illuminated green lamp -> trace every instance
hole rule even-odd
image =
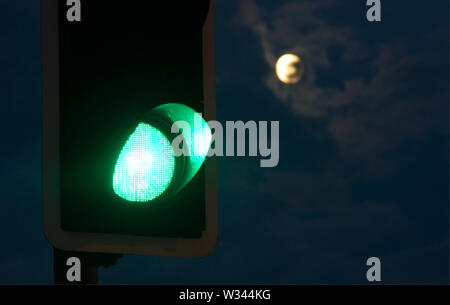
[[[113,178],[113,188],[116,195],[130,202],[150,202],[160,198],[173,196],[189,183],[199,170],[204,162],[210,147],[212,139],[211,129],[201,115],[191,108],[185,105],[176,103],[162,105],[152,110],[137,127],[124,146],[117,161]]]

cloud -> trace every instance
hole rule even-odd
[[[401,73],[405,67],[411,64],[412,58],[405,56],[405,49],[400,45],[381,46],[376,52],[370,52],[367,46],[361,43],[357,37],[356,30],[348,26],[329,24],[323,15],[324,11],[340,8],[338,4],[329,0],[305,1],[296,1],[285,4],[266,16],[262,12],[252,0],[247,0],[242,3],[239,21],[242,26],[249,27],[259,37],[265,60],[269,66],[274,67],[277,59],[282,53],[290,52],[300,55],[304,61],[306,73],[302,82],[296,85],[283,85],[272,72],[266,76],[265,84],[279,100],[291,107],[294,112],[300,116],[319,117],[336,113],[338,109],[368,99],[385,99],[392,95],[396,88],[396,81],[400,81]],[[320,79],[325,76],[329,77],[336,68],[336,63],[346,66],[349,73],[357,65],[368,65],[369,72],[352,73],[340,76],[338,80],[343,84],[340,89],[333,86],[320,85]],[[339,48],[341,55],[339,60],[332,60],[330,48]]]
[[[327,0],[291,2],[280,7],[267,16],[261,10],[253,1],[247,0],[242,3],[238,21],[240,25],[250,28],[259,38],[264,54],[264,59],[269,66],[274,67],[278,57],[284,53],[290,52],[300,55],[304,61],[306,74],[301,83],[297,85],[284,85],[276,78],[275,73],[269,73],[265,81],[266,85],[279,100],[289,105],[295,113],[305,116],[318,117],[325,115],[329,109],[345,103],[349,103],[348,98],[355,98],[359,92],[364,91],[364,82],[352,79],[346,80],[344,89],[320,87],[316,85],[319,75],[319,69],[332,69],[332,64],[328,53],[329,47],[338,46],[343,48],[343,59],[347,62],[355,60],[361,60],[367,53],[358,41],[352,38],[353,31],[350,27],[330,25],[320,16],[319,11],[324,8],[335,8],[335,4]]]
[[[409,54],[407,48],[399,43],[392,46],[380,48],[379,55],[373,64],[376,71],[369,83],[363,84],[358,80],[350,91],[338,93],[335,97],[333,106],[337,107],[349,104],[353,104],[343,111],[332,113],[329,117],[329,129],[338,144],[341,154],[348,159],[371,160],[375,162],[383,162],[387,160],[379,160],[385,153],[395,151],[411,141],[425,141],[431,133],[448,134],[448,121],[447,112],[442,110],[448,109],[448,92],[441,90],[427,90],[419,89],[431,85],[414,79],[426,76],[424,71],[442,64],[422,59],[415,55]],[[403,158],[408,158],[409,151],[403,153]]]
[[[254,252],[265,254],[260,257],[252,257],[248,268],[254,267],[256,262],[270,261],[261,278],[270,276],[281,282],[291,279],[333,283],[347,281],[355,283],[365,279],[365,259],[378,254],[390,267],[386,275],[387,282],[401,279],[405,282],[435,280],[446,274],[438,265],[447,259],[447,250],[434,239],[445,238],[445,232],[432,227],[423,228],[420,222],[437,223],[433,213],[422,213],[423,219],[417,220],[416,211],[422,208],[427,190],[419,188],[428,177],[419,176],[422,171],[412,171],[418,176],[408,177],[411,167],[416,166],[435,153],[420,154],[418,150],[433,136],[448,133],[448,78],[428,77],[444,71],[447,77],[448,58],[436,55],[432,47],[424,44],[416,49],[410,46],[411,42],[402,36],[370,41],[357,27],[330,21],[326,14],[332,10],[336,16],[348,1],[306,0],[292,1],[270,11],[264,9],[251,0],[240,1],[240,12],[234,22],[240,26],[251,30],[259,39],[262,58],[269,67],[273,68],[278,57],[286,52],[296,53],[303,58],[305,65],[305,78],[297,85],[286,86],[277,79],[273,70],[266,75],[264,84],[276,98],[275,102],[283,103],[298,117],[298,129],[304,128],[292,148],[303,150],[303,154],[287,149],[281,153],[280,168],[262,170],[239,161],[223,167],[221,187],[228,210],[235,206],[240,213],[225,215],[233,219],[233,227],[244,235],[227,239],[227,244],[238,252],[246,247],[253,247]],[[432,198],[435,210],[447,205],[445,198]],[[404,273],[410,263],[419,263],[419,272]],[[429,33],[436,41],[445,38],[446,31],[440,28],[440,34]],[[404,177],[407,183],[414,182],[417,188],[405,192]],[[313,156],[318,149],[324,149],[317,158],[301,160],[302,156]],[[239,218],[251,212],[252,220]],[[446,152],[439,152],[440,163],[446,160],[442,155]],[[398,260],[402,260],[403,266],[395,267]],[[414,278],[405,278],[405,274],[413,274]],[[414,35],[414,44],[421,40]],[[440,184],[434,189],[441,190]]]
[[[427,67],[443,66],[444,62],[439,62],[432,54],[425,57],[410,51],[405,42],[399,40],[386,43],[370,43],[362,38],[361,32],[356,28],[349,25],[331,24],[326,14],[332,11],[339,11],[345,3],[326,0],[309,0],[288,2],[269,12],[264,11],[252,0],[244,0],[241,5],[241,11],[237,19],[238,24],[252,30],[259,39],[265,62],[272,68],[275,64],[277,59],[282,53],[291,52],[301,56],[305,65],[305,75],[302,81],[295,85],[286,85],[280,82],[272,70],[265,76],[265,85],[279,101],[290,107],[294,114],[300,117],[323,118],[328,125],[329,131],[336,141],[342,155],[350,159],[379,159],[384,152],[400,147],[410,140],[423,140],[431,130],[439,128],[439,132],[448,133],[446,124],[447,118],[442,115],[442,109],[446,109],[448,100],[448,90],[442,94],[443,90],[430,91],[428,96],[412,95],[407,92],[416,90],[423,84],[417,83],[417,79],[426,77]],[[441,39],[442,35],[431,35],[437,39]],[[425,98],[433,102],[427,104]]]

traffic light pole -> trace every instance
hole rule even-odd
[[[98,270],[100,266],[104,266],[106,268],[115,265],[116,261],[124,255],[114,254],[86,253],[82,252],[69,252],[54,248],[53,260],[54,268],[54,283],[65,285],[73,284],[77,285],[81,284],[85,284],[89,285],[98,284]],[[80,281],[70,281],[68,278],[68,272],[71,267],[67,263],[72,257],[78,258],[81,264],[80,267]]]
[[[67,19],[71,7],[58,0],[41,0],[43,123],[43,226],[45,235],[51,244],[60,248],[54,250],[54,281],[58,284],[94,284],[98,282],[98,268],[116,260],[117,256],[87,253],[100,252],[159,256],[196,258],[207,256],[217,245],[217,175],[214,158],[206,159],[205,152],[210,145],[212,133],[206,121],[216,120],[216,109],[214,59],[214,0],[183,1],[174,5],[169,2],[130,1],[121,6],[105,6],[98,0],[82,6],[81,22]],[[148,114],[168,105],[195,111],[194,118],[200,113],[204,116],[201,130],[184,145],[194,152],[202,151],[200,160],[191,158],[190,154],[179,156],[172,154],[170,143],[176,135],[171,132],[171,110],[148,118]],[[177,116],[184,122],[185,111],[177,111]],[[195,119],[189,123],[192,131],[196,128]],[[60,249],[88,252],[84,253],[65,252]],[[161,204],[149,204],[153,200],[160,200]],[[153,183],[154,177],[158,178],[158,186]],[[112,129],[110,121],[118,122]],[[154,157],[163,161],[153,163]],[[150,194],[138,199],[141,194]],[[178,51],[181,44],[183,52]]]

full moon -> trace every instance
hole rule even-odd
[[[276,73],[281,82],[288,84],[294,84],[299,82],[303,76],[304,70],[304,66],[302,60],[297,55],[291,54],[285,54],[279,58],[276,64]]]

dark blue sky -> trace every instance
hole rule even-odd
[[[215,252],[205,259],[195,260],[126,256],[116,267],[100,271],[100,283],[274,283],[365,283],[366,259],[374,255],[381,258],[383,283],[447,283],[449,274],[449,163],[448,156],[449,46],[448,1],[383,1],[382,23],[370,24],[365,19],[365,1],[266,1],[218,0],[216,7],[216,58],[218,115],[220,120],[280,120],[280,165],[272,169],[259,169],[259,158],[222,158],[219,162],[220,243]],[[41,191],[41,93],[39,1],[2,1],[0,6],[0,87],[2,144],[0,163],[0,244],[0,283],[52,283],[52,251],[42,232]],[[305,63],[305,77],[301,83],[290,87],[282,86],[274,77],[272,59],[289,51],[300,55]]]

